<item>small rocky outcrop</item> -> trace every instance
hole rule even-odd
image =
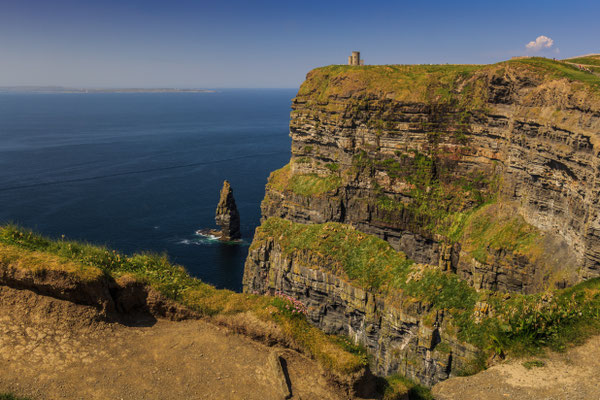
[[[232,189],[229,182],[225,179],[220,194],[220,199],[216,210],[215,223],[221,227],[220,240],[227,241],[237,240],[241,238],[240,225],[240,217],[236,205]]]

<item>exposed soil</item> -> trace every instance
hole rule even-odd
[[[492,367],[487,370],[473,376],[453,378],[440,383],[434,387],[433,392],[436,400],[458,400],[469,399],[504,400],[508,399],[529,400],[600,400],[600,337],[596,336],[588,340],[585,344],[571,349],[564,353],[551,353],[544,357],[521,360],[515,360]],[[522,364],[527,361],[541,361],[545,365],[528,369]]]
[[[341,399],[346,397],[328,382],[317,363],[294,351],[266,346],[202,320],[175,321],[148,319],[135,321],[137,326],[103,322],[95,308],[36,294],[28,290],[18,290],[0,285],[0,392],[8,392],[37,399],[281,399],[286,397],[282,389],[280,373],[268,359],[274,350],[282,356],[290,378],[292,399]]]

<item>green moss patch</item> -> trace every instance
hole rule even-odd
[[[30,400],[30,398],[22,397],[18,396],[8,393],[0,393],[0,400]]]
[[[527,361],[522,363],[522,364],[526,369],[530,369],[544,367],[546,363],[540,360],[533,360],[531,361]]]

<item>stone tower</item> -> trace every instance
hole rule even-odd
[[[364,65],[364,60],[361,60],[360,57],[360,52],[358,51],[353,51],[351,56],[348,57],[348,65],[358,66],[360,65]]]

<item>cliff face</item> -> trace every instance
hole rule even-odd
[[[262,209],[264,217],[276,216],[303,223],[334,221],[352,224],[364,232],[377,235],[418,262],[443,265],[471,282],[475,287],[531,293],[551,285],[565,286],[600,274],[600,224],[598,200],[598,134],[600,130],[600,104],[596,89],[554,74],[546,65],[529,64],[524,61],[481,67],[368,67],[364,69],[328,67],[311,71],[293,102],[290,132],[293,140],[291,164],[271,175]],[[518,242],[494,243],[463,232],[471,225],[480,223],[476,211],[488,203],[501,204],[523,219],[529,236],[535,236],[536,245],[523,250]]]
[[[468,368],[478,355],[475,347],[457,340],[455,336],[449,333],[448,320],[442,311],[434,311],[430,304],[412,300],[404,306],[399,306],[385,296],[374,294],[331,273],[315,267],[320,263],[307,252],[290,256],[285,254],[275,240],[269,239],[253,245],[248,257],[244,278],[245,287],[256,293],[271,294],[280,292],[297,299],[307,306],[309,320],[327,333],[348,336],[355,342],[365,346],[374,357],[374,362],[371,366],[374,372],[383,376],[399,373],[425,385],[430,386]]]
[[[327,332],[345,334],[367,347],[374,356],[374,370],[381,374],[400,373],[429,386],[468,368],[477,360],[477,348],[466,344],[469,332],[477,331],[479,320],[498,312],[509,297],[496,292],[536,293],[548,288],[562,288],[600,275],[600,226],[599,185],[600,79],[558,62],[541,59],[529,59],[484,66],[384,66],[362,67],[333,66],[312,70],[293,101],[291,118],[292,158],[289,164],[271,174],[262,206],[263,227],[278,218],[304,225],[338,222],[370,236],[378,237],[419,265],[381,276],[392,285],[384,291],[359,274],[349,280],[347,272],[374,259],[357,261],[356,249],[345,246],[345,251],[323,256],[331,251],[328,246],[309,251],[291,232],[280,230],[267,235],[259,228],[245,266],[244,291],[260,293],[284,292],[309,306],[309,320]],[[456,282],[450,291],[443,276],[459,277],[472,287],[461,288]],[[501,319],[516,315],[506,308],[495,329],[504,330]],[[425,282],[421,292],[410,289],[415,280]],[[331,266],[340,263],[345,264],[346,274]],[[316,231],[317,238],[328,239],[328,232]],[[393,269],[397,260],[381,267]]]

